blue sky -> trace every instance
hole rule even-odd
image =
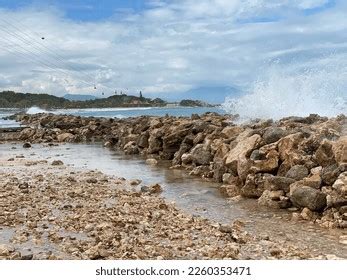
[[[152,8],[152,5],[156,6],[155,3],[160,3],[160,1],[138,0],[73,0],[75,1],[67,0],[0,0],[0,7],[10,9],[21,9],[29,7],[36,7],[45,8],[54,7],[59,9],[64,12],[65,16],[73,20],[82,21],[96,21],[111,18],[120,13],[140,13],[145,10]],[[319,5],[315,6],[315,5],[305,7],[300,11],[305,15],[309,15],[321,12],[327,9],[334,7],[336,3],[336,0],[328,0]],[[278,20],[280,18],[276,15],[272,15],[269,17],[257,17],[245,20],[244,22],[262,22]],[[164,0],[162,3],[166,3]]]
[[[33,0],[0,0],[0,89],[11,89],[20,91],[45,92],[61,95],[68,93],[95,93],[93,84],[107,94],[122,90],[133,93],[141,91],[149,95],[166,97],[201,87],[236,87],[248,91],[257,81],[266,79],[275,64],[288,75],[302,71],[326,71],[336,76],[334,72],[343,73],[341,63],[347,60],[347,1],[341,0],[179,0],[172,1],[158,0],[78,0],[74,1]],[[59,55],[60,60],[40,48],[42,44],[52,52]],[[52,67],[46,67],[35,60],[43,60]],[[21,36],[28,36],[29,41],[21,40]]]
[[[128,12],[140,12],[146,8],[146,3],[142,0],[79,0],[41,0],[0,0],[0,7],[11,9],[21,9],[31,7],[47,8],[52,7],[58,8],[63,11],[68,18],[79,21],[91,21],[104,20],[114,16],[114,14]]]

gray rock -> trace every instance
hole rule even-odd
[[[333,146],[330,141],[326,140],[324,140],[321,144],[317,150],[315,154],[315,158],[319,165],[323,167],[329,166],[334,164],[336,163],[335,158],[335,156],[333,150]]]
[[[253,151],[250,156],[250,159],[255,161],[256,160],[262,160],[263,155],[262,155],[258,149],[257,149]]]
[[[270,144],[275,142],[284,137],[287,135],[286,131],[281,128],[277,127],[269,127],[265,132],[263,135],[263,138],[266,144]]]
[[[303,165],[295,165],[286,173],[286,177],[289,178],[293,179],[297,181],[301,180],[309,175],[309,170]]]
[[[299,187],[294,190],[290,198],[294,206],[302,207],[306,207],[313,211],[320,211],[324,209],[326,207],[327,203],[326,194],[318,190],[305,186],[301,187]]]
[[[334,183],[342,172],[341,168],[336,164],[334,164],[323,168],[322,170],[322,174],[321,175],[323,183],[330,186],[334,184]]]
[[[202,144],[198,144],[192,149],[191,153],[193,162],[198,165],[209,165],[213,158],[212,157],[210,149],[206,146]]]
[[[53,166],[57,166],[65,164],[60,160],[54,160],[51,165]]]
[[[23,144],[23,148],[30,148],[33,146],[28,142],[27,142]]]
[[[99,181],[95,178],[89,178],[85,181],[88,183],[93,184],[95,184]]]
[[[295,180],[291,178],[284,177],[278,176],[270,176],[272,177],[267,177],[265,181],[265,189],[272,191],[282,190],[286,193],[288,193],[290,189],[290,185],[295,182]]]

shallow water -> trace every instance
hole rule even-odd
[[[165,116],[166,114],[172,116],[184,116],[189,117],[193,114],[197,114],[201,115],[207,112],[214,112],[224,114],[225,112],[222,108],[218,107],[159,107],[137,108],[102,108],[74,109],[61,109],[46,111],[41,109],[37,107],[31,107],[26,112],[29,114],[34,114],[46,112],[55,114],[59,115],[64,114],[86,117],[95,117],[118,118],[136,117],[143,116]],[[2,118],[12,115],[16,113],[26,111],[23,109],[4,109],[0,108],[0,127],[17,126],[19,124],[11,120],[5,120]]]
[[[54,159],[60,159],[67,165],[83,169],[97,169],[109,175],[131,179],[141,179],[143,184],[159,183],[163,188],[163,196],[169,201],[174,201],[179,208],[189,213],[202,216],[220,223],[231,223],[238,219],[246,222],[246,230],[252,234],[264,236],[269,236],[271,240],[277,240],[286,244],[291,243],[304,249],[308,248],[312,253],[327,254],[333,254],[340,257],[347,258],[347,246],[339,243],[339,236],[346,234],[343,230],[327,230],[306,222],[294,222],[290,220],[291,214],[285,210],[271,210],[267,208],[258,206],[256,200],[231,201],[222,196],[218,189],[219,184],[206,181],[196,177],[189,176],[185,171],[168,169],[168,163],[164,162],[157,166],[149,166],[140,156],[126,156],[121,152],[107,149],[98,144],[66,144],[54,147],[35,145],[30,149],[23,149],[21,144],[2,144],[0,148],[0,156],[12,157],[23,154],[26,158],[35,159],[46,159],[50,162]]]

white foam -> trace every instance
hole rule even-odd
[[[92,111],[93,112],[109,112],[128,111],[135,111],[150,110],[154,108],[150,107],[129,107],[123,108],[125,107],[117,108],[118,107],[114,108],[113,107],[111,108],[92,108],[74,109],[66,109],[56,110],[55,113],[62,114],[73,113],[77,113],[82,112],[80,113]]]
[[[340,114],[347,113],[347,66],[331,67],[331,62],[327,65],[321,65],[304,70],[296,68],[288,68],[278,65],[272,65],[265,73],[263,77],[256,81],[250,91],[246,94],[238,98],[228,97],[223,105],[224,110],[232,114],[239,114],[241,121],[258,118],[265,119],[269,118],[278,119],[289,116],[306,116],[312,113],[331,117]]]
[[[47,113],[47,111],[36,106],[34,106],[30,108],[26,111],[26,114],[34,114],[43,113]]]

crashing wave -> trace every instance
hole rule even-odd
[[[245,121],[258,118],[265,119],[271,118],[276,119],[289,116],[306,116],[310,114],[317,114],[330,117],[347,113],[347,86],[346,71],[347,67],[340,67],[337,69],[330,67],[323,67],[302,71],[295,69],[284,69],[277,65],[271,67],[265,74],[263,78],[255,82],[251,90],[246,94],[238,98],[228,97],[222,107],[230,114],[240,114],[240,121]]]
[[[26,114],[34,114],[43,113],[47,113],[47,111],[36,106],[34,106],[30,108],[26,111]]]

